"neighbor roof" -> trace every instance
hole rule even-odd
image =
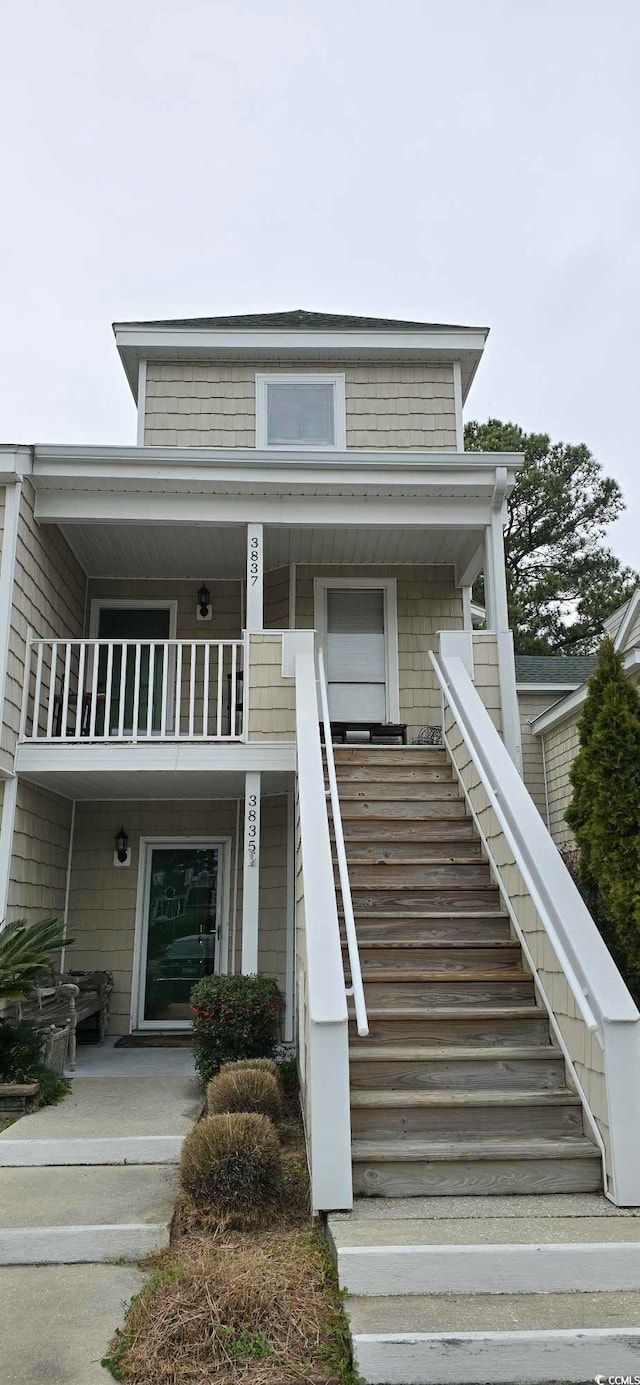
[[[115,324],[113,326],[124,326],[193,328],[206,330],[244,328],[249,330],[307,328],[315,330],[350,330],[379,331],[405,329],[410,330],[488,332],[488,328],[460,327],[449,324],[439,324],[400,319],[389,319],[365,316],[336,314],[295,309],[289,311],[161,320],[139,321]]]
[[[515,656],[516,682],[520,684],[579,686],[589,677],[596,667],[597,659],[596,655],[550,656]]]

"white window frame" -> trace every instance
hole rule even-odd
[[[215,974],[226,974],[228,967],[228,929],[229,921],[231,836],[213,837],[209,836],[185,837],[173,836],[145,837],[139,839],[139,850],[130,1021],[131,1031],[176,1030],[189,1030],[192,1026],[191,1021],[144,1020],[144,1007],[146,980],[146,961],[148,930],[148,919],[153,851],[158,849],[197,848],[217,849],[219,856],[217,910],[220,926],[219,936],[216,940]]]
[[[285,372],[256,374],[256,448],[278,451],[346,451],[346,408],[345,373],[320,372],[316,373],[304,372],[295,373]],[[280,444],[269,444],[267,425],[267,399],[268,387],[272,384],[297,384],[330,383],[333,387],[334,411],[334,443],[321,445],[304,443]]]
[[[111,599],[107,597],[93,598],[90,604],[89,638],[94,639],[99,638],[99,628],[100,614],[103,609],[160,609],[169,611],[169,632],[168,639],[175,640],[177,627],[177,611],[178,603],[176,599],[140,599],[130,598]]]
[[[327,636],[327,591],[331,588],[371,588],[384,591],[385,674],[386,694],[386,723],[400,724],[398,636],[397,605],[397,583],[395,578],[356,577],[316,578],[314,580],[314,620],[319,645],[325,651]]]

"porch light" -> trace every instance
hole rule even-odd
[[[128,846],[129,838],[122,825],[115,838],[115,852],[116,860],[119,865],[123,865],[128,864],[130,855]]]
[[[210,592],[204,581],[197,593],[197,606],[196,615],[198,620],[210,620],[212,616],[212,609],[211,605]]]

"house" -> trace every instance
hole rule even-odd
[[[136,445],[3,446],[0,479],[4,492],[0,593],[1,819],[0,916],[63,914],[73,943],[73,966],[112,972],[111,1033],[186,1028],[193,980],[211,971],[261,971],[276,976],[286,999],[284,1038],[297,1047],[316,1208],[350,1208],[354,1193],[604,1190],[620,1205],[640,1203],[639,1015],[547,832],[542,750],[552,720],[576,695],[586,667],[558,670],[515,659],[507,612],[503,535],[506,502],[522,460],[517,454],[464,453],[462,410],[486,345],[486,329],[301,312],[115,324],[116,347],[138,410]],[[475,630],[470,587],[483,571],[487,603],[485,629]]]

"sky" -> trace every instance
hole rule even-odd
[[[0,442],[134,443],[135,408],[113,344],[111,321],[299,308],[490,326],[489,343],[466,407],[466,418],[502,417],[568,442],[585,442],[622,487],[629,508],[608,538],[622,560],[639,567],[640,475],[637,456],[638,318],[640,279],[640,5],[633,0],[369,0],[207,0],[108,0],[22,0],[2,13],[3,69],[0,91]]]

